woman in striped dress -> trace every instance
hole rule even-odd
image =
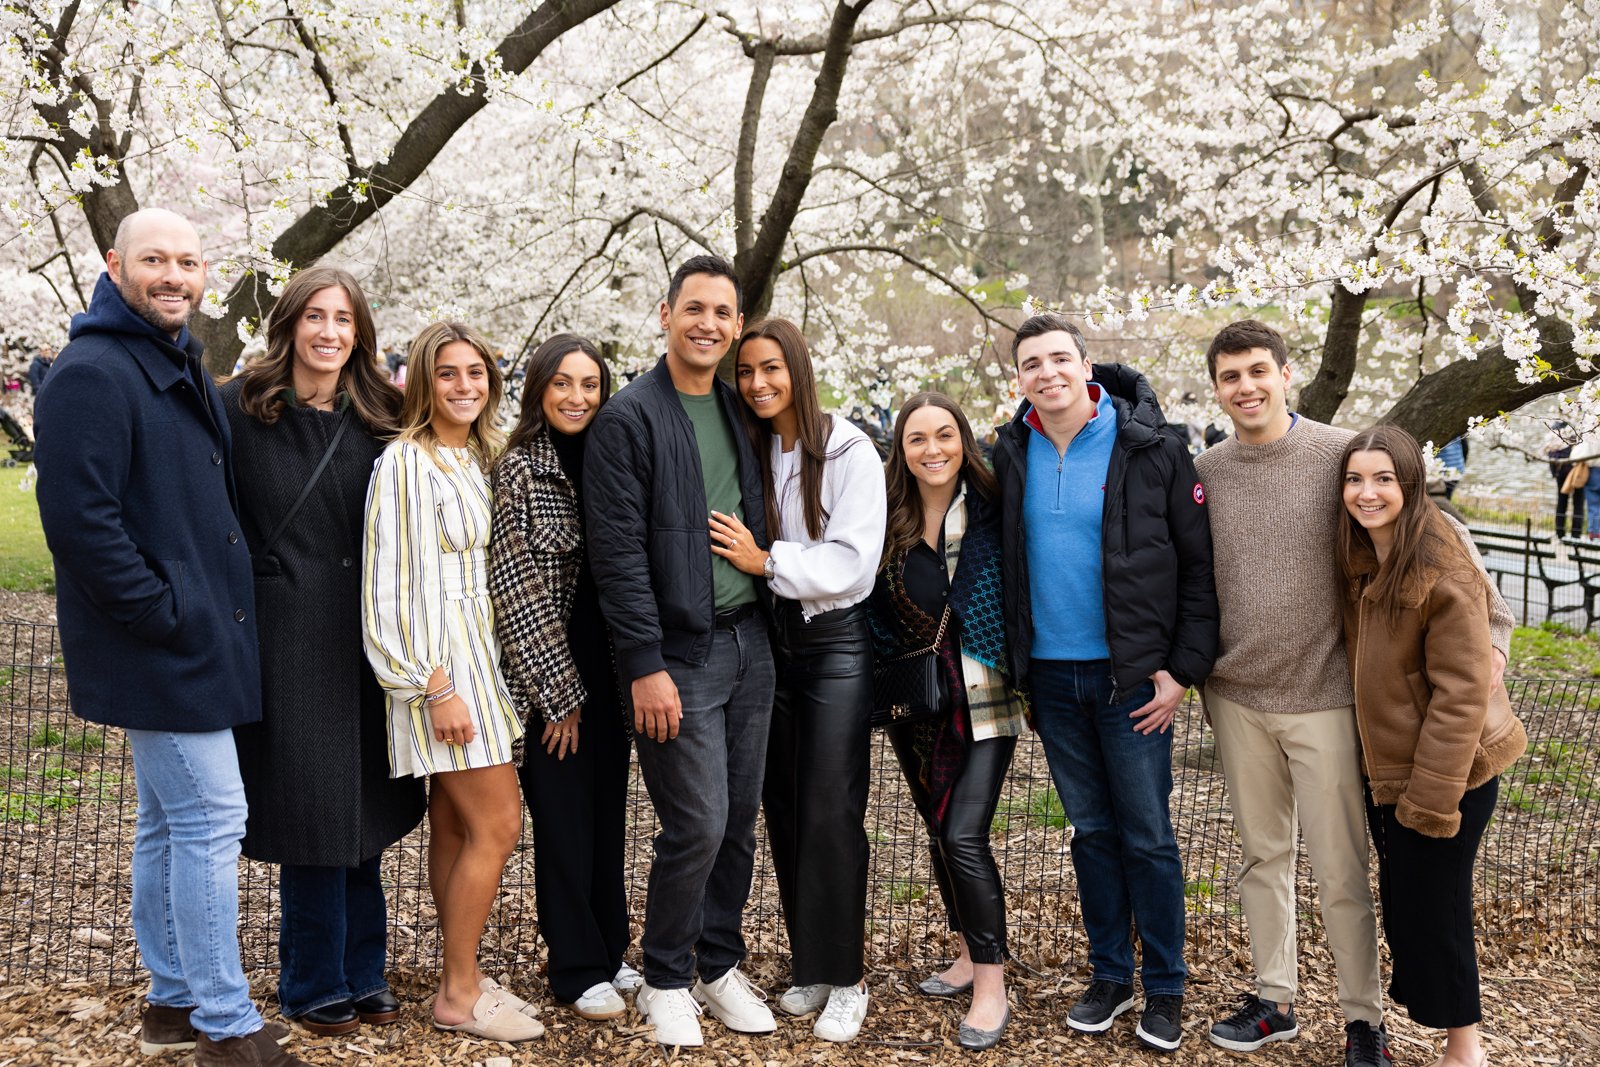
[[[492,505],[486,472],[499,439],[492,422],[503,391],[500,373],[481,336],[461,324],[444,322],[424,328],[410,348],[411,385],[404,394],[399,436],[382,452],[368,493],[363,582],[363,616],[367,656],[389,700],[389,756],[392,776],[429,776],[429,878],[441,929],[444,968],[433,1006],[434,1027],[505,1041],[529,1040],[544,1032],[531,1007],[484,975],[476,962],[483,929],[504,867],[521,832],[521,811],[512,747],[523,731],[501,676],[488,582]]]

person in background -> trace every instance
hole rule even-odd
[[[1444,467],[1444,495],[1447,500],[1453,500],[1454,491],[1464,475],[1468,452],[1468,445],[1464,438],[1458,436],[1450,440],[1438,450],[1437,457]]]
[[[163,209],[144,209],[122,219],[86,313],[74,318],[67,344],[38,397],[37,498],[43,531],[55,564],[58,616],[72,711],[86,720],[124,728],[136,780],[138,803],[131,867],[133,931],[151,980],[140,1025],[140,1050],[148,1056],[194,1048],[198,1067],[238,1064],[293,1067],[304,1062],[281,1049],[289,1029],[263,1020],[250,998],[237,942],[239,841],[246,829],[246,804],[233,728],[261,719],[261,679],[249,550],[242,536],[231,464],[232,439],[220,396],[201,363],[202,348],[186,327],[205,290],[206,263],[197,232],[186,219]]]
[[[262,671],[262,721],[235,728],[249,816],[242,847],[246,857],[280,865],[279,1002],[282,1012],[318,1035],[340,1035],[366,1024],[397,1023],[401,1010],[385,979],[387,910],[379,868],[382,851],[418,825],[427,802],[421,780],[389,778],[386,703],[362,649],[360,543],[372,466],[395,429],[401,398],[374,361],[375,331],[367,299],[353,275],[335,267],[311,266],[291,277],[267,318],[267,350],[220,389],[233,438],[242,534],[251,551]]]
[[[1549,427],[1550,433],[1540,447],[1539,454],[1547,460],[1556,489],[1555,518],[1555,535],[1558,540],[1569,536],[1582,538],[1585,527],[1584,504],[1580,493],[1569,490],[1566,483],[1580,461],[1570,460],[1575,447],[1568,439],[1571,428],[1565,421],[1556,420]],[[1571,524],[1567,522],[1571,503]],[[1583,481],[1587,480],[1586,468]]]
[[[1491,661],[1491,589],[1450,523],[1426,494],[1424,457],[1413,437],[1387,424],[1359,433],[1346,444],[1340,462],[1344,516],[1338,523],[1337,562],[1345,587],[1342,620],[1367,786],[1367,817],[1378,860],[1382,920],[1392,959],[1390,995],[1418,1024],[1446,1030],[1445,1048],[1434,1067],[1481,1067],[1489,1061],[1477,1028],[1482,1016],[1473,919],[1473,874],[1479,842],[1493,815],[1500,774],[1524,752],[1528,740]]]
[[[886,658],[934,646],[949,695],[949,712],[929,720],[888,726],[887,733],[916,808],[928,830],[931,865],[960,952],[952,965],[918,984],[924,995],[947,998],[970,990],[973,998],[957,1033],[961,1047],[981,1051],[999,1043],[1011,1015],[1003,978],[1007,951],[1004,890],[989,842],[990,830],[1018,738],[1027,726],[1027,708],[1014,686],[1001,610],[1001,557],[999,491],[960,407],[940,393],[923,391],[909,398],[898,413],[885,472],[889,510],[883,557],[869,605],[878,653]]]
[[[366,507],[362,605],[366,654],[389,698],[388,755],[393,776],[429,777],[429,882],[441,925],[443,969],[432,1011],[433,1027],[499,1041],[523,1041],[543,1034],[535,1009],[485,975],[476,963],[480,941],[504,869],[522,829],[513,746],[524,732],[499,669],[500,655],[488,585],[493,510],[487,472],[501,439],[493,424],[502,382],[480,334],[457,322],[439,322],[426,327],[411,344],[409,360],[414,376],[401,407],[398,437],[383,450],[373,474]]]
[[[736,515],[712,512],[712,551],[768,585],[774,604],[774,655],[778,671],[762,801],[791,951],[792,986],[778,1000],[779,1009],[797,1017],[821,1010],[812,1032],[823,1040],[848,1041],[856,1038],[868,1008],[864,955],[869,848],[864,824],[870,783],[871,641],[864,602],[872,589],[885,531],[884,469],[866,435],[843,418],[822,414],[808,346],[797,325],[774,317],[746,328],[738,351],[734,381],[751,413],[751,439],[761,470],[771,544],[763,551]]]
[[[549,950],[548,977],[554,998],[585,1019],[619,1018],[627,1009],[619,993],[637,988],[641,977],[622,960],[630,938],[624,875],[630,740],[620,701],[611,648],[588,558],[582,513],[583,459],[587,429],[612,392],[609,368],[591,341],[560,333],[537,347],[530,358],[519,418],[492,474],[495,510],[489,585],[508,692],[523,724],[527,749],[518,773],[534,829],[534,866],[539,928]]]

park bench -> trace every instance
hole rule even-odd
[[[1600,618],[1600,541],[1577,538],[1566,538],[1561,542],[1570,559],[1578,567],[1578,578],[1583,594],[1581,606],[1585,614],[1585,630],[1594,630],[1596,623]]]
[[[1562,611],[1588,610],[1593,599],[1584,583],[1582,565],[1572,567],[1575,556],[1574,544],[1579,544],[1586,552],[1590,544],[1567,541],[1559,549],[1545,533],[1532,531],[1531,521],[1525,521],[1523,528],[1510,530],[1478,526],[1468,526],[1473,542],[1502,595],[1506,595],[1504,578],[1509,577],[1521,581],[1522,621],[1525,626],[1528,620],[1528,588],[1535,579],[1544,586],[1546,593],[1546,614],[1549,618]],[[1586,591],[1579,603],[1558,604],[1556,592],[1569,587],[1580,587]],[[1597,589],[1600,589],[1600,553],[1596,553],[1592,565]]]

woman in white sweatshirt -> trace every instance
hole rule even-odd
[[[863,960],[869,849],[863,823],[868,800],[872,655],[865,607],[881,552],[886,518],[885,482],[881,461],[867,436],[843,419],[821,413],[808,347],[797,325],[776,317],[746,329],[736,361],[736,383],[753,416],[750,427],[763,467],[770,550],[758,549],[738,518],[713,511],[710,522],[712,549],[748,574],[765,577],[774,598],[773,648],[778,669],[763,796],[766,823],[791,947],[792,986],[778,1000],[779,1009],[796,1016],[822,1010],[812,1032],[825,1040],[848,1041],[857,1036],[868,1005]]]

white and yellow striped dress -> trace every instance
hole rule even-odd
[[[511,762],[513,742],[523,731],[498,667],[500,656],[488,586],[492,507],[489,483],[469,449],[437,448],[437,464],[425,449],[407,440],[390,443],[376,464],[367,499],[363,571],[364,642],[370,664],[389,697],[388,748],[392,777],[417,776]],[[476,736],[470,744],[452,746],[436,741],[423,696],[429,677],[441,666],[472,713]]]

